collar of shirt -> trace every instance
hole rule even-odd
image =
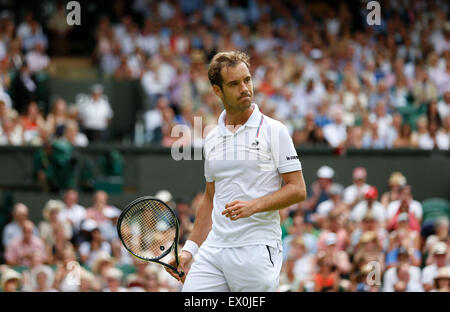
[[[258,105],[254,103],[252,103],[253,111],[249,118],[243,126],[236,131],[236,133],[240,131],[241,128],[250,127],[259,127],[262,116],[262,114],[259,109]],[[223,110],[219,117],[218,122],[219,136],[230,136],[234,134],[225,127],[225,120],[226,112],[227,111]]]

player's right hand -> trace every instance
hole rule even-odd
[[[191,253],[186,251],[182,251],[179,255],[179,264],[177,268],[178,272],[184,272],[184,275],[180,278],[176,272],[165,266],[165,270],[173,277],[182,283],[184,283],[186,277],[188,273],[192,259],[193,258]],[[173,266],[176,266],[176,262],[174,257],[167,263]]]

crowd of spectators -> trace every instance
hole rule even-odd
[[[71,31],[65,19],[64,7],[60,4],[56,12],[47,21],[46,25],[39,23],[34,16],[33,12],[27,12],[22,20],[16,25],[14,16],[7,10],[0,11],[0,145],[23,145],[42,146],[55,140],[64,140],[74,146],[85,147],[90,142],[106,141],[109,137],[108,126],[114,115],[102,85],[96,84],[92,86],[90,94],[82,96],[74,103],[67,103],[65,99],[51,95],[51,101],[41,95],[44,91],[43,82],[50,74],[50,68],[51,59],[47,54],[47,50],[52,46],[52,53],[57,55],[68,49],[67,34]]]
[[[307,200],[284,209],[280,211],[283,249],[283,263],[278,292],[361,291],[394,292],[450,291],[450,247],[448,201],[441,213],[430,218],[420,202],[414,199],[411,187],[402,172],[393,172],[387,182],[389,190],[380,194],[375,186],[370,185],[368,173],[364,167],[354,167],[351,185],[345,186],[336,181],[334,170],[328,166],[321,166],[317,172],[317,179],[309,187]],[[161,265],[138,260],[127,252],[118,238],[116,226],[120,210],[109,202],[109,195],[104,191],[95,191],[90,207],[83,207],[78,200],[78,191],[68,188],[60,198],[50,199],[42,209],[42,221],[35,224],[28,218],[28,207],[23,203],[15,203],[12,220],[1,231],[4,252],[0,263],[1,287],[4,291],[133,291],[180,291],[182,285],[169,275]],[[180,246],[182,247],[192,230],[196,211],[203,197],[202,191],[190,199],[175,198],[168,190],[161,190],[154,195],[173,208],[180,222]]]
[[[94,56],[103,75],[120,79],[138,79],[155,109],[143,114],[147,132],[146,140],[168,146],[172,145],[171,131],[174,125],[181,124],[193,127],[193,115],[202,117],[203,127],[216,122],[221,110],[221,102],[213,95],[207,76],[207,65],[212,56],[219,51],[239,49],[250,55],[256,102],[264,113],[283,121],[288,127],[296,145],[304,146],[321,144],[335,148],[394,148],[449,149],[450,61],[450,35],[449,4],[444,1],[382,1],[381,25],[368,26],[366,1],[356,1],[360,6],[355,9],[344,1],[339,1],[333,6],[299,0],[287,1],[229,1],[217,0],[184,2],[173,0],[157,1],[135,0],[128,12],[123,10],[112,20],[106,15],[99,21]],[[192,145],[196,137],[184,143]]]

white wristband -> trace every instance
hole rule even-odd
[[[192,254],[192,256],[195,256],[198,251],[199,247],[195,242],[191,240],[187,240],[185,243],[183,249],[182,247],[182,251],[186,251]]]

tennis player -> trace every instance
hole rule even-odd
[[[278,286],[282,262],[281,231],[279,210],[304,200],[306,196],[306,189],[301,165],[288,130],[282,123],[262,114],[257,104],[252,103],[253,88],[248,55],[241,52],[219,52],[214,56],[209,66],[208,75],[214,92],[221,100],[224,106],[224,110],[219,117],[218,124],[207,136],[204,143],[206,188],[203,200],[197,211],[193,229],[180,254],[178,270],[187,273],[181,279],[169,269],[166,271],[183,283],[182,292],[222,292],[226,291],[241,292],[254,292],[275,291]]]

